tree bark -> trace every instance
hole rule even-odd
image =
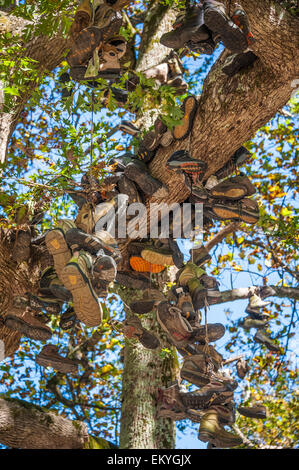
[[[219,304],[238,300],[245,299],[249,299],[250,296],[252,296],[254,291],[259,291],[260,295],[264,298],[273,297],[294,299],[295,300],[299,300],[299,288],[288,287],[268,286],[259,287],[255,286],[249,286],[251,287],[237,288],[221,292],[221,296],[216,303]]]

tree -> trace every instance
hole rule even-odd
[[[62,106],[56,78],[68,67],[63,60],[70,45],[67,34],[77,2],[65,0],[58,6],[43,1],[3,7],[1,16],[5,31],[0,38],[6,55],[0,70],[5,97],[0,118],[0,149],[2,163],[2,184],[1,202],[3,209],[1,248],[0,282],[6,295],[1,297],[1,315],[9,311],[14,295],[36,290],[40,272],[39,249],[33,250],[29,263],[20,265],[12,259],[14,228],[20,229],[27,220],[18,218],[18,209],[30,200],[37,204],[42,198],[48,210],[39,230],[50,227],[52,220],[68,212],[73,215],[73,207],[67,194],[73,180],[91,167],[94,174],[103,177],[108,159],[104,155],[132,145],[123,139],[121,146],[104,136],[113,124],[113,117],[133,110],[139,124],[144,129],[150,128],[159,109],[171,126],[182,118],[173,89],[165,85],[160,87],[151,79],[146,79],[142,72],[166,59],[170,51],[157,41],[164,32],[170,30],[178,8],[184,6],[184,2],[134,2],[124,13],[125,24],[122,30],[130,46],[124,60],[126,70],[118,86],[123,87],[128,71],[134,70],[140,78],[140,85],[130,95],[129,106],[120,109],[110,93],[107,116],[94,123],[95,149],[98,154],[91,159],[82,146],[90,141],[90,129],[82,121],[82,114],[89,113],[93,102],[94,116],[98,117],[106,83],[94,92],[75,83],[72,95]],[[297,313],[295,301],[298,297],[295,240],[297,218],[294,214],[293,199],[295,192],[295,115],[298,106],[292,101],[284,109],[296,87],[298,70],[295,39],[298,35],[298,21],[292,2],[287,9],[284,2],[241,0],[241,4],[247,12],[252,31],[257,40],[253,47],[258,59],[252,67],[230,78],[221,72],[226,50],[212,60],[185,51],[184,62],[191,93],[195,78],[205,75],[191,136],[165,149],[160,148],[149,166],[153,176],[167,185],[169,192],[163,203],[183,202],[190,196],[182,176],[166,170],[165,164],[173,151],[186,147],[195,158],[208,162],[207,178],[223,166],[243,143],[254,153],[254,161],[245,167],[256,185],[261,206],[261,220],[256,226],[216,223],[204,235],[210,250],[214,249],[212,273],[221,276],[228,269],[237,273],[254,269],[254,276],[262,279],[265,296],[288,299],[294,304],[289,321],[289,309],[275,302],[276,312],[271,314],[278,323],[278,336],[287,338],[283,358],[287,355],[290,337]],[[81,360],[82,375],[75,378],[40,372],[38,401],[50,410],[55,409],[64,417],[87,423],[90,434],[112,440],[121,420],[120,448],[172,448],[174,444],[174,424],[169,420],[156,418],[155,389],[170,383],[178,374],[178,360],[176,354],[159,328],[153,311],[142,321],[162,339],[162,350],[158,353],[144,350],[141,345],[125,340],[124,366],[113,357],[107,360],[110,351],[117,351],[122,343],[121,336],[106,322],[90,336],[88,329],[78,329],[71,335],[64,335],[59,331],[57,317],[50,317],[51,327],[70,355]],[[28,356],[32,357],[38,345],[23,339],[21,351],[1,367],[6,400],[2,403],[5,414],[10,406],[23,406],[6,401],[10,394],[38,403],[33,391],[32,364],[25,362]],[[6,346],[6,354],[10,356],[17,350],[21,336],[2,325],[0,335]],[[230,289],[223,292],[221,303],[248,298],[251,291],[247,287],[234,289],[232,280]],[[250,347],[233,323],[230,327],[232,337],[226,348],[231,352],[235,346]],[[115,286],[116,291],[127,305],[132,297],[141,296],[141,291]],[[284,362],[265,359],[262,351],[259,368],[271,367],[279,371]],[[11,440],[1,440],[3,444],[12,447],[41,446],[37,441],[17,443],[12,435]],[[163,275],[154,280],[167,289],[172,277]],[[114,307],[122,315],[122,304],[112,297],[106,312]],[[87,441],[85,427],[81,438],[73,446],[84,446]],[[192,76],[190,71],[192,59],[202,67]],[[127,257],[127,241],[120,243],[124,261]],[[27,390],[15,380],[17,375],[26,384]],[[269,283],[274,270],[279,279]],[[7,394],[8,385],[13,383],[15,387]],[[292,438],[282,445],[293,446]],[[278,148],[271,156],[271,144]],[[286,384],[294,372],[291,367]],[[237,422],[240,430],[246,433],[241,423]],[[252,438],[251,430],[248,434],[249,443]],[[124,262],[122,273],[128,268]],[[73,445],[65,441],[64,447]]]

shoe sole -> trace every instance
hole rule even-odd
[[[139,342],[147,349],[153,350],[158,348],[160,345],[160,341],[153,335],[148,331],[146,329],[142,328],[142,335],[138,337]]]
[[[246,37],[240,28],[239,28],[230,20],[231,26],[228,21],[228,20],[222,13],[217,10],[213,8],[205,8],[204,13],[205,25],[215,33],[220,35],[222,41],[224,46],[228,49],[233,52],[242,52],[247,49],[248,45]]]
[[[53,230],[48,232],[45,237],[45,241],[47,248],[49,252],[53,257],[55,270],[59,279],[62,281],[61,275],[62,271],[70,259],[71,257],[71,252],[68,246],[64,235],[61,230]]]
[[[259,219],[259,216],[251,213],[240,210],[240,211],[230,208],[215,204],[211,209],[212,213],[214,214],[222,220],[233,219],[241,220],[242,221],[246,223],[253,224],[257,223]]]
[[[71,50],[66,59],[70,67],[80,66],[87,62],[92,56],[93,50],[99,45],[102,38],[102,33],[99,28],[93,27],[89,28],[81,31],[78,35],[75,43],[73,47],[73,51]]]
[[[223,325],[219,323],[220,324],[215,324],[207,325],[207,330],[208,342],[214,342],[220,339],[224,336],[225,332],[225,329]],[[198,340],[203,339],[204,339],[206,334],[206,329],[204,325],[197,329],[197,334],[193,336]]]
[[[171,254],[164,254],[145,249],[141,251],[141,257],[145,260],[152,264],[170,266],[174,265],[173,258]]]
[[[175,126],[173,130],[173,137],[177,140],[182,140],[187,137],[191,130],[193,122],[198,105],[196,98],[193,96],[189,96],[184,100],[183,107],[184,116],[182,120],[182,124]]]
[[[131,257],[130,260],[130,265],[132,269],[138,272],[161,273],[165,268],[165,266],[153,264],[139,257]]]
[[[25,322],[20,318],[15,317],[8,314],[5,318],[5,325],[10,329],[17,331],[23,335],[31,339],[41,341],[45,341],[49,340],[52,336],[52,334],[49,330],[42,327],[33,327]]]
[[[149,301],[144,301],[134,302],[131,304],[130,305],[130,309],[134,312],[138,314],[145,314],[150,312],[153,310],[155,303],[156,302],[152,300]]]
[[[211,189],[210,196],[214,198],[225,198],[233,200],[238,200],[248,195],[248,193],[247,188],[241,185],[239,186],[232,187],[225,190],[221,191],[218,191],[213,188]]]
[[[37,356],[35,362],[39,365],[46,368],[51,367],[57,371],[63,373],[68,374],[66,373],[74,374],[78,372],[78,367],[74,365],[68,365],[58,360],[52,359],[48,360],[50,359],[41,356]]]
[[[94,327],[100,325],[102,322],[102,314],[100,305],[97,298],[93,294],[89,284],[89,280],[85,280],[85,276],[81,271],[78,265],[70,263],[66,266],[61,274],[63,285],[72,293],[74,308],[77,318],[88,327]]]
[[[182,370],[181,370],[180,374],[181,378],[186,380],[191,383],[200,387],[204,386],[208,384],[210,380],[209,376],[206,374],[195,373],[194,371]]]

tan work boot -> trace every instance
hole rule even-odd
[[[243,443],[242,439],[238,436],[225,430],[224,427],[219,424],[218,415],[217,411],[212,409],[208,411],[203,417],[201,421],[198,435],[198,439],[202,441],[211,443],[217,447],[224,448],[229,448],[239,446]]]
[[[90,273],[92,265],[92,258],[87,252],[80,252],[80,256],[71,258],[63,270],[61,274],[63,284],[72,293],[75,313],[79,320],[89,327],[94,327],[101,324],[103,314],[101,305],[90,281]]]
[[[47,248],[49,252],[53,257],[55,270],[59,279],[61,280],[61,273],[63,269],[71,257],[72,256],[71,251],[67,244],[65,236],[66,231],[77,226],[75,224],[73,221],[67,219],[63,219],[58,222],[58,224],[56,228],[48,232],[45,237],[45,241]]]

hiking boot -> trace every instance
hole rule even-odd
[[[241,415],[249,418],[258,419],[266,419],[268,416],[267,409],[265,406],[261,405],[255,405],[257,406],[245,407],[240,406],[236,409]]]
[[[244,9],[239,5],[237,5],[237,7],[233,13],[232,17],[231,18],[236,25],[241,29],[246,37],[248,45],[249,46],[250,46],[256,42],[256,40],[250,30],[250,27],[247,15]]]
[[[281,348],[279,344],[278,344],[272,339],[268,336],[262,331],[257,331],[253,339],[254,339],[255,342],[265,345],[270,351],[281,353]]]
[[[160,39],[160,43],[165,46],[172,49],[179,49],[183,47],[188,41],[193,40],[195,42],[208,39],[210,35],[208,28],[205,26],[203,18],[203,11],[202,6],[194,6],[185,12],[178,15],[173,25],[173,30],[169,32],[162,35]]]
[[[188,283],[188,287],[190,292],[192,296],[192,301],[195,309],[198,310],[202,309],[206,305],[211,305],[219,303],[221,299],[222,294],[219,290],[218,286],[210,288],[206,288],[200,280],[193,278]]]
[[[170,266],[174,265],[172,254],[169,249],[157,248],[152,246],[148,246],[141,251],[141,257],[147,261],[153,264],[157,264],[163,266]]]
[[[90,4],[90,0],[83,0],[78,7],[76,11],[74,21],[71,26],[70,30],[70,34],[72,38],[72,39],[76,39],[77,36],[80,32],[81,31],[89,26],[91,22],[92,14],[92,9]]]
[[[189,322],[195,319],[197,316],[195,313],[191,297],[189,293],[184,291],[185,290],[181,287],[177,288],[174,288],[173,291],[177,299],[176,306],[179,310],[180,309],[182,314],[188,321]]]
[[[99,204],[93,209],[89,203],[84,204],[78,212],[77,216],[75,220],[76,223],[74,228],[78,228],[87,233],[87,234],[91,234],[95,228],[96,224],[101,218],[107,216],[111,210],[111,215],[115,214],[115,209],[117,206],[118,201],[117,200],[117,196],[110,200],[110,201]]]
[[[153,159],[156,154],[156,150],[149,150],[142,141],[139,146],[137,152],[137,158],[141,161],[145,163],[149,163]],[[161,139],[161,143],[163,138],[166,135],[165,133]]]
[[[56,228],[46,233],[45,240],[46,245],[49,252],[53,257],[55,270],[58,277],[61,281],[61,273],[63,269],[71,257],[72,256],[70,248],[68,246],[65,236],[66,231],[71,228],[76,227],[73,222],[65,219],[66,220],[60,220]]]
[[[142,290],[148,288],[150,282],[150,278],[145,277],[149,275],[145,274],[143,275],[136,273],[138,272],[131,271],[130,273],[126,272],[119,272],[118,270],[116,277],[116,282],[128,288],[134,289],[138,289]],[[163,269],[165,269],[164,266]]]
[[[150,197],[153,196],[159,198],[167,197],[168,191],[167,187],[158,180],[152,177],[147,167],[143,162],[137,160],[130,163],[125,167],[124,172],[127,177],[131,180],[134,181],[145,194]]]
[[[189,40],[186,44],[186,48],[187,46],[190,50],[200,54],[203,54],[212,55],[215,50],[216,46],[216,45],[212,37],[209,37],[209,38],[203,41],[194,42]]]
[[[242,52],[247,49],[248,45],[246,36],[243,32],[229,17],[226,13],[225,6],[221,3],[217,1],[213,0],[206,0],[203,7],[204,11],[204,21],[207,27],[212,31],[220,36],[223,43],[225,47],[233,52]]]
[[[261,320],[257,320],[250,317],[246,317],[238,322],[238,326],[242,327],[244,330],[248,331],[252,328],[258,329],[262,329],[268,325],[268,319]]]
[[[240,379],[244,379],[244,378],[249,371],[250,370],[248,365],[247,361],[243,359],[239,359],[236,364],[237,374]]]
[[[239,446],[243,443],[242,439],[238,436],[225,430],[223,426],[221,426],[218,419],[218,415],[217,411],[213,410],[208,410],[201,420],[198,436],[198,439],[204,442],[208,442],[218,447],[225,448],[229,448]]]
[[[59,327],[64,330],[68,330],[74,328],[75,325],[77,321],[77,317],[76,316],[73,308],[71,307],[67,309],[60,317]]]
[[[51,367],[59,372],[66,374],[71,373],[69,374],[74,374],[78,372],[78,364],[74,361],[65,357],[60,356],[58,353],[58,347],[51,344],[49,344],[44,346],[41,352],[37,355],[35,360],[37,364],[43,367]]]
[[[239,201],[222,202],[218,202],[212,203],[209,208],[211,213],[221,220],[236,220],[244,222],[250,224],[254,224],[258,222],[259,218],[259,207],[256,201],[249,199],[245,198]]]
[[[97,48],[103,39],[103,35],[101,30],[95,26],[91,26],[84,29],[78,33],[73,43],[70,51],[66,57],[66,60],[71,68],[78,66],[83,66],[92,58],[94,50]]]
[[[227,179],[212,187],[210,191],[210,196],[214,198],[226,199],[235,200],[240,200],[246,196],[250,196],[256,193],[256,189],[252,184],[247,176],[236,176]]]
[[[159,117],[155,122],[154,125],[154,131],[150,131],[146,133],[142,142],[146,149],[153,151],[157,149],[160,143],[160,141],[162,137],[167,130],[167,127]]]
[[[174,152],[169,159],[166,164],[166,168],[170,170],[174,169],[185,172],[188,174],[197,173],[201,173],[203,177],[207,169],[207,163],[201,160],[192,158],[189,153],[185,150],[179,150]]]
[[[210,406],[208,410],[211,411],[216,411],[218,416],[219,423],[226,425],[235,423],[235,410],[233,402],[230,402],[230,403],[222,405],[214,405]]]
[[[155,273],[159,273],[165,270],[165,266],[161,265],[153,264],[138,256],[131,256],[129,261],[130,265],[134,271],[141,272]]]
[[[35,340],[41,341],[45,341],[51,338],[52,332],[50,328],[35,318],[32,311],[27,307],[25,311],[13,308],[5,315],[4,319],[4,323],[7,328],[17,331],[25,336]]]
[[[208,349],[206,344],[196,344],[195,346],[196,354],[202,354],[208,356],[209,360],[210,361],[211,361],[214,367],[214,369],[217,373],[218,369],[223,365],[224,359],[222,355],[216,351],[215,347],[210,344],[208,345]],[[210,325],[210,327],[213,327],[215,325],[221,325],[219,324],[208,324],[208,330]],[[215,327],[214,330],[214,334],[216,330],[216,328]],[[214,328],[210,328],[212,331],[213,329]],[[220,333],[220,329],[219,327],[219,331]]]
[[[137,136],[140,132],[140,129],[133,125],[133,123],[127,120],[122,120],[119,126],[119,130],[120,130],[123,132],[133,136]]]
[[[201,268],[195,264],[189,261],[186,264],[181,270],[181,271],[178,276],[178,284],[181,286],[188,286],[188,282],[193,279],[199,279],[205,274],[206,274],[205,270]]]
[[[196,97],[192,95],[190,95],[185,98],[181,107],[183,114],[182,123],[175,126],[172,131],[173,137],[177,140],[182,140],[187,137],[192,129],[192,126],[198,105]]]
[[[29,307],[34,311],[40,311],[41,309],[46,311],[47,313],[52,314],[59,314],[61,311],[63,301],[59,300],[55,297],[52,295],[47,297],[31,294],[33,293],[28,292],[27,294],[29,303]]]
[[[192,328],[188,321],[183,317],[179,309],[171,306],[168,302],[161,302],[157,307],[157,319],[162,329],[166,332],[168,337],[173,344],[178,347],[183,347],[187,345],[190,341],[192,334]]]
[[[220,323],[216,323],[214,324],[207,324],[207,332],[205,325],[193,329],[192,338],[194,341],[205,342],[206,335],[207,333],[208,342],[214,342],[220,339],[224,336],[225,332],[225,327]]]
[[[218,179],[222,179],[226,177],[231,175],[235,170],[238,167],[249,161],[249,160],[252,156],[251,154],[245,147],[241,146],[231,157],[229,161],[220,169],[215,173],[215,175]]]
[[[153,310],[156,305],[160,302],[166,301],[165,300],[165,296],[157,289],[146,289],[143,294],[142,299],[139,300],[131,303],[130,305],[130,309],[134,312],[138,314],[143,314],[148,313]]]
[[[124,333],[125,337],[129,338],[134,338],[138,339],[143,346],[148,349],[155,349],[160,346],[160,342],[157,337],[143,327],[140,320],[137,316],[133,316],[123,321],[124,329]]]
[[[57,299],[67,302],[71,301],[72,299],[71,293],[64,287],[62,283],[58,278],[55,270],[52,266],[44,270],[40,280],[40,285],[39,292],[43,297],[43,295],[47,296],[49,293]]]
[[[198,247],[200,248],[194,248],[190,250],[190,253],[192,262],[198,266],[201,266],[211,259],[211,257],[209,253],[205,247],[203,246]]]
[[[98,300],[98,298],[92,286],[90,279],[90,272],[92,265],[92,258],[86,253],[80,253],[77,259],[76,256],[70,260],[61,273],[62,281],[65,286],[72,294],[75,313],[79,320],[89,327],[92,327],[100,325],[102,321],[102,308]]]
[[[270,315],[267,313],[261,312],[259,308],[250,308],[249,304],[245,310],[246,313],[248,313],[249,317],[254,320],[264,320],[269,319]]]
[[[195,385],[199,387],[205,386],[210,382],[210,378],[211,370],[213,370],[213,364],[209,364],[206,355],[199,353],[201,354],[196,354],[185,357],[180,373],[181,378],[186,380]]]
[[[182,252],[180,250],[177,243],[173,238],[169,238],[168,241],[168,245],[170,250],[172,254],[172,259],[174,264],[177,268],[181,268],[183,266],[184,260],[184,256]]]
[[[12,255],[12,259],[17,262],[20,263],[28,260],[30,257],[31,234],[30,229],[29,228],[28,230],[16,230],[16,235],[15,233],[16,238],[13,246]]]
[[[231,55],[226,59],[222,68],[223,74],[224,72],[227,76],[232,77],[237,74],[240,70],[246,69],[250,66],[256,61],[258,57],[251,51],[246,51],[248,52],[239,53]]]
[[[103,237],[99,236],[103,232],[98,232],[92,235],[84,232],[77,228],[72,228],[66,232],[65,237],[68,244],[71,248],[73,252],[83,250],[88,252],[93,255],[95,255],[101,250],[107,255],[112,257],[117,260],[121,259],[121,255],[114,239],[112,240],[111,244],[106,243],[104,239],[104,233]]]

